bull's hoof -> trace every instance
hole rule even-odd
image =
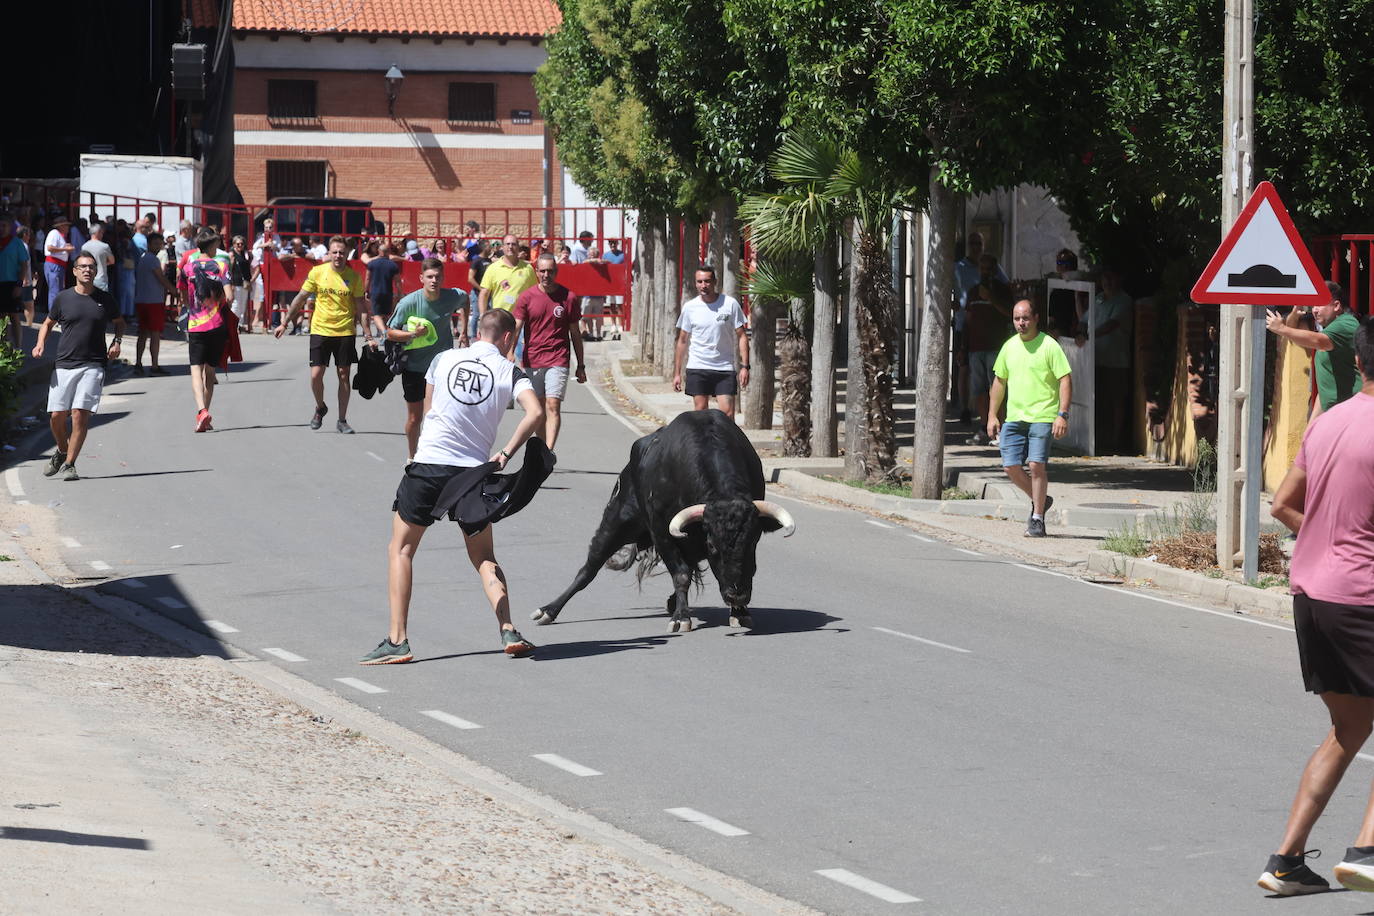
[[[693,628],[693,622],[692,617],[688,616],[680,620],[675,619],[670,622],[668,632],[672,633],[683,632],[690,632]]]
[[[680,622],[674,619],[675,620],[670,620],[668,631],[670,633],[678,633],[681,625]]]
[[[751,616],[746,613],[735,613],[730,616],[730,626],[735,627],[739,627],[751,629],[753,625]]]
[[[540,625],[546,625],[551,624],[556,621],[556,616],[549,615],[543,608],[535,610],[530,616],[530,619]]]
[[[632,544],[624,546],[615,552],[604,564],[605,568],[616,571],[622,571],[629,568],[634,562],[637,556],[637,546]]]
[[[688,632],[692,631],[694,624],[693,619],[689,616],[684,616],[681,622],[682,632]]]

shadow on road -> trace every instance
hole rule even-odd
[[[840,633],[849,632],[849,628],[828,626],[842,619],[822,612],[801,609],[750,607],[749,613],[753,623],[752,629],[742,630],[729,627],[729,610],[722,608],[700,608],[694,607],[691,614],[700,622],[697,626],[716,627],[734,630],[730,635],[751,636],[763,636],[822,631]]]
[[[74,601],[71,593],[57,585],[0,585],[0,645],[41,651],[99,654],[124,656],[189,658],[198,654],[158,638],[141,630],[121,624],[111,628],[104,612],[83,602]]]
[[[117,848],[147,851],[151,849],[149,842],[142,838],[80,833],[51,829],[0,826],[0,839],[56,843],[70,845]]]
[[[271,425],[267,424],[233,427],[215,427],[211,432],[225,432],[269,429],[290,428],[307,428],[308,422],[292,424],[279,424]]]
[[[209,472],[213,469],[189,469],[148,472],[135,472],[115,474],[99,475],[82,474],[82,479],[109,479],[172,475],[180,474]]]
[[[591,640],[553,644],[540,644],[533,658],[534,661],[552,661],[588,657],[632,650],[653,649],[667,644],[669,637],[639,637],[623,639]]]

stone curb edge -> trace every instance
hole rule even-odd
[[[1180,569],[1143,558],[1135,558],[1105,550],[1094,550],[1088,554],[1088,568],[1090,572],[1118,575],[1128,579],[1145,580],[1171,590],[1199,596],[1241,612],[1278,619],[1292,619],[1292,596],[1223,579],[1213,578],[1188,570]]]

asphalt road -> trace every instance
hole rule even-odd
[[[835,913],[1252,913],[1271,903],[1253,883],[1278,837],[1301,763],[1324,734],[1319,703],[1302,692],[1291,629],[1158,601],[936,543],[895,524],[776,493],[798,520],[795,537],[766,536],[760,548],[751,633],[729,628],[712,578],[695,598],[697,630],[670,635],[663,609],[669,582],[606,571],[547,628],[530,624],[527,612],[558,594],[575,573],[634,435],[579,386],[568,396],[558,469],[531,507],[496,527],[497,553],[509,577],[517,625],[542,648],[532,661],[502,656],[496,627],[453,525],[435,525],[419,552],[410,633],[417,664],[364,668],[354,662],[386,634],[386,547],[391,499],[406,455],[398,387],[349,410],[355,436],[310,430],[304,338],[247,340],[249,364],[232,372],[216,394],[213,434],[192,434],[195,413],[181,345],[163,349],[177,376],[112,383],[73,484],[41,478],[38,458],[6,477],[12,492],[57,511],[69,568],[110,579],[102,588],[194,625],[608,822],[789,898]],[[1357,761],[1313,840],[1327,874],[1355,832],[1374,767],[1374,756]],[[1285,912],[1357,913],[1374,903],[1342,892],[1288,902]]]

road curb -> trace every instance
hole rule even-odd
[[[1281,619],[1292,619],[1292,596],[1223,579],[1214,578],[1195,572],[1174,567],[1143,558],[1135,558],[1104,550],[1094,550],[1088,554],[1088,571],[1145,581],[1175,591],[1199,596],[1237,611]]]

